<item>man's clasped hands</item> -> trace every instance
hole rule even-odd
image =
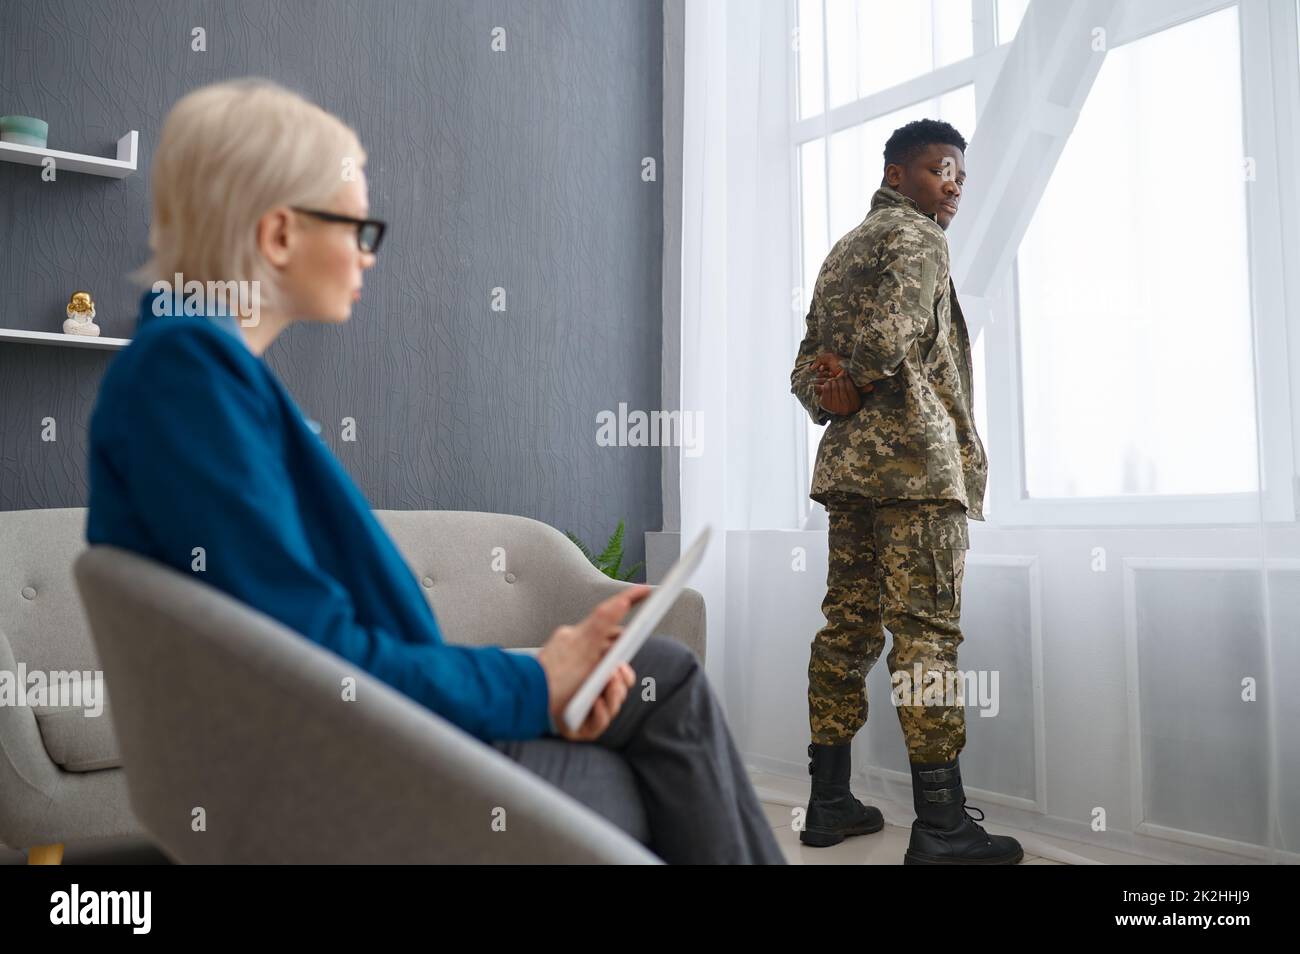
[[[846,415],[854,413],[860,408],[863,395],[872,390],[874,386],[870,383],[860,388],[856,386],[844,368],[841,357],[833,352],[822,352],[815,360],[811,368],[817,373],[817,379],[814,385],[821,407],[833,414]]]

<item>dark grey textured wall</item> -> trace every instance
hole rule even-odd
[[[180,94],[209,82],[241,75],[266,75],[304,93],[355,127],[367,149],[372,214],[390,220],[389,234],[351,321],[344,326],[298,325],[285,332],[266,356],[376,508],[484,510],[525,514],[600,543],[626,517],[630,560],[642,559],[642,531],[662,527],[659,449],[597,447],[595,414],[603,409],[659,407],[661,218],[659,183],[641,181],[641,157],[661,154],[661,5],[659,0],[274,0],[3,0],[0,4],[0,112],[38,115],[51,123],[50,147],[112,156],[115,139],[133,127],[141,132],[141,170],[123,181],[70,173],[43,184],[37,167],[0,162],[0,327],[60,331],[63,308],[75,288],[93,292],[103,335],[130,337],[139,293],[124,276],[146,259],[150,157],[165,114]],[[99,381],[114,353],[0,342],[0,510],[86,505],[86,429]],[[339,441],[339,420],[356,418],[358,442]],[[190,51],[190,30],[207,28],[208,53]],[[507,313],[489,309],[493,286],[506,288]],[[58,441],[41,441],[41,419],[56,418]],[[507,52],[491,52],[491,30],[505,27]]]

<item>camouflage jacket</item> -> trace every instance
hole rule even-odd
[[[818,273],[805,331],[791,376],[791,390],[817,424],[829,423],[819,444],[810,497],[826,505],[828,492],[850,492],[875,498],[954,499],[965,504],[968,518],[982,520],[988,458],[975,428],[969,336],[950,278],[949,254],[945,232],[911,200],[888,186],[876,190],[866,219],[836,242]],[[812,363],[822,350],[839,354],[851,379],[860,387],[872,382],[874,389],[863,395],[861,409],[850,415],[834,415],[819,406]]]

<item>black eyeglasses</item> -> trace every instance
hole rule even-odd
[[[375,219],[361,219],[326,211],[297,207],[293,207],[294,211],[325,221],[351,224],[356,226],[357,243],[360,251],[373,254],[377,251],[386,229],[386,222]]]

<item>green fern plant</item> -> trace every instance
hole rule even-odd
[[[604,574],[620,581],[630,581],[632,577],[645,563],[640,561],[620,576],[623,557],[624,521],[620,520],[616,530],[609,540],[601,554],[597,557],[571,532],[565,531],[567,536],[581,551],[588,560]]]

